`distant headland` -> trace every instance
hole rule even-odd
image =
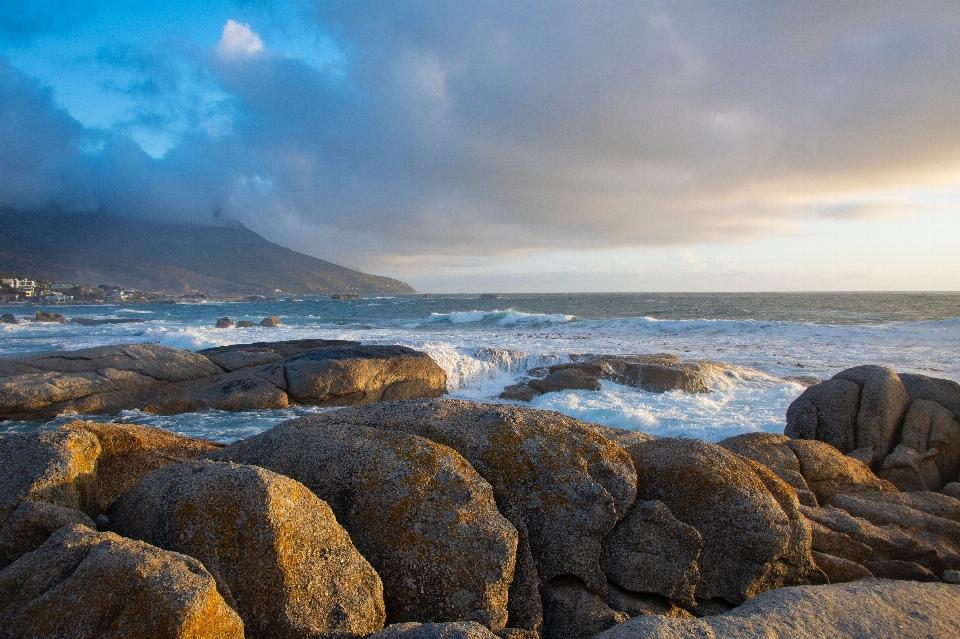
[[[50,283],[88,285],[91,289],[104,283],[109,289],[162,293],[168,295],[202,294],[216,296],[325,294],[341,293],[364,294],[416,294],[412,287],[396,279],[363,273],[291,250],[271,242],[237,222],[212,226],[160,223],[100,213],[79,214],[45,211],[23,212],[0,208],[0,269],[6,278]]]

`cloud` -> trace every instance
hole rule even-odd
[[[130,122],[104,131],[86,130],[57,108],[49,91],[7,69],[0,92],[40,122],[3,131],[24,151],[16,182],[0,194],[0,204],[24,199],[109,206],[119,212],[207,220],[215,206],[275,240],[324,257],[374,269],[415,259],[432,264],[542,251],[743,242],[760,237],[797,232],[798,219],[892,216],[917,210],[903,192],[960,176],[960,17],[953,2],[881,2],[816,5],[639,1],[517,3],[493,0],[479,4],[370,2],[313,4],[312,26],[337,47],[336,68],[269,52],[248,23],[228,19],[216,48],[205,53],[157,50],[164,63],[142,68],[152,98],[136,110],[137,123],[178,123],[175,144],[158,160],[137,151]],[[187,58],[208,85],[159,81],[174,54]],[[261,30],[273,42],[266,19]]]
[[[249,24],[244,24],[228,19],[223,29],[223,33],[216,50],[222,55],[230,57],[251,56],[264,51],[264,45],[259,35],[252,31]]]

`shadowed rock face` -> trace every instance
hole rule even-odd
[[[382,585],[375,571],[357,551],[329,507],[300,483],[262,468],[204,461],[180,464],[148,473],[108,510],[112,531],[199,559],[216,579],[220,594],[242,617],[248,638],[363,637],[382,627],[384,620]]]
[[[242,639],[245,631],[241,620],[219,595],[212,577],[197,560],[109,533],[97,533],[81,526],[65,526],[55,533],[37,550],[26,555],[0,572],[0,635],[3,639],[25,637],[71,637],[81,639],[139,637],[155,637],[159,639]]]
[[[562,574],[578,576],[594,592],[605,592],[607,582],[600,567],[601,540],[625,513],[635,498],[635,472],[628,454],[590,427],[558,413],[509,406],[480,404],[455,400],[434,400],[384,403],[341,410],[310,418],[315,425],[355,424],[418,435],[448,446],[463,455],[493,488],[499,510],[518,527],[525,527],[529,534],[530,546],[541,582]]]
[[[231,411],[284,408],[293,403],[320,405],[343,405],[424,397],[436,397],[445,392],[445,372],[425,354],[400,346],[362,346],[354,342],[314,340],[262,343],[217,348],[195,353],[153,344],[121,345],[29,357],[0,359],[0,418],[36,419],[66,412],[112,414],[131,408],[159,414],[173,414],[207,408]]]
[[[388,622],[473,620],[499,631],[507,622],[508,589],[514,576],[518,532],[497,510],[490,485],[454,450],[423,438],[401,432],[390,432],[349,424],[327,424],[313,417],[288,421],[267,432],[234,444],[214,454],[210,458],[254,464],[299,480],[330,505],[362,554],[372,563],[384,581]]]

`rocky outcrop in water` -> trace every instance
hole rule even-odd
[[[647,355],[570,355],[571,362],[542,367],[531,368],[519,382],[506,387],[500,395],[502,399],[529,401],[541,394],[565,390],[601,390],[600,380],[608,381],[650,392],[680,391],[690,393],[706,393],[724,388],[733,381],[762,379],[766,381],[791,381],[770,376],[757,371],[712,360],[684,361],[674,355],[660,353]]]
[[[227,448],[139,426],[78,422],[54,431],[6,435],[0,441],[0,579],[0,636],[114,636],[101,630],[116,620],[119,636],[283,636],[544,639],[605,637],[744,636],[954,636],[960,625],[960,538],[960,501],[946,493],[899,491],[860,461],[823,442],[760,434],[742,435],[718,444],[656,437],[589,424],[552,412],[451,400],[434,399],[366,404],[288,422]],[[233,372],[286,363],[303,352],[304,343],[211,350],[208,361]],[[143,624],[163,624],[164,631],[145,630]]]
[[[123,410],[137,409],[166,415],[208,408],[230,411],[282,408],[295,404],[331,406],[422,397],[435,397],[445,392],[446,373],[426,354],[398,346],[362,346],[355,342],[311,340],[233,345],[195,353],[155,344],[129,344],[54,353],[23,358],[0,358],[0,419],[39,419],[70,411],[85,414],[116,414]]]

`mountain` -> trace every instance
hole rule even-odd
[[[193,289],[215,294],[273,294],[277,288],[286,294],[320,294],[336,292],[367,293],[416,293],[409,285],[394,279],[362,273],[279,246],[236,222],[213,226],[201,226],[154,222],[102,214],[69,214],[57,212],[26,212],[0,209],[0,271],[9,275],[21,275],[54,282],[113,285],[141,290],[180,293]]]

